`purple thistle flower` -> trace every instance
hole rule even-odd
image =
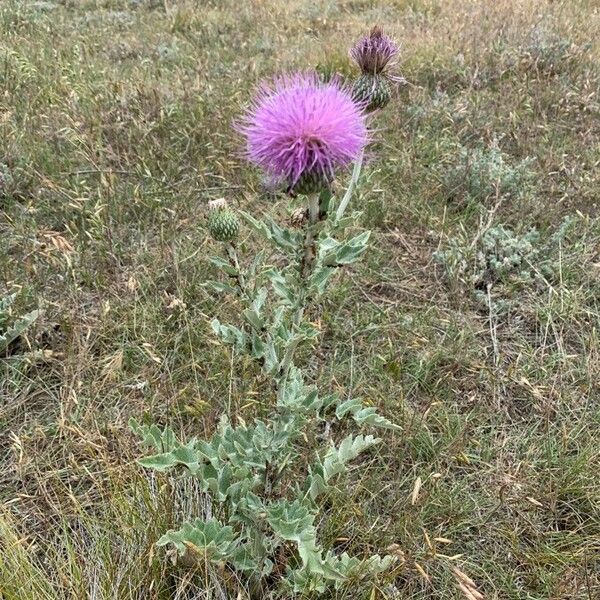
[[[374,26],[369,35],[361,38],[355,46],[350,51],[350,55],[360,67],[362,72],[374,75],[384,73],[388,67],[393,65],[399,52],[399,48],[383,31],[380,26]]]
[[[323,83],[315,73],[301,73],[277,78],[270,84],[263,84],[253,104],[238,128],[247,138],[247,158],[260,167],[275,181],[286,183],[291,191],[301,178],[326,183],[332,180],[336,169],[347,165],[359,156],[367,141],[367,129],[360,105],[353,101],[349,90],[341,86],[336,79]]]

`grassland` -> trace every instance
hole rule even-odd
[[[407,81],[378,121],[369,163],[355,205],[364,211],[363,226],[374,230],[374,249],[359,268],[345,274],[314,316],[325,332],[321,344],[312,351],[311,375],[334,390],[361,396],[404,426],[341,484],[321,531],[326,542],[361,556],[397,544],[399,568],[372,585],[345,591],[339,598],[464,599],[454,567],[469,575],[487,600],[600,599],[600,148],[600,9],[595,1],[469,0],[265,0],[233,1],[72,0],[40,2],[6,0],[0,4],[0,203],[1,293],[18,292],[15,315],[40,307],[44,314],[0,359],[0,596],[3,600],[225,598],[230,594],[217,577],[176,567],[154,545],[161,533],[202,508],[191,483],[150,476],[134,463],[142,451],[126,425],[129,417],[150,417],[187,435],[209,433],[226,405],[247,418],[270,399],[256,369],[213,340],[208,320],[235,315],[236,310],[200,285],[212,272],[203,215],[206,201],[223,196],[248,210],[285,215],[285,200],[265,193],[257,174],[240,159],[240,140],[230,127],[260,79],[280,71],[317,66],[351,75],[346,48],[374,23],[381,23],[402,45],[401,70]],[[487,232],[502,225],[510,232],[520,263],[508,273],[494,267],[481,244]],[[529,248],[522,237],[534,227],[539,235]],[[251,256],[254,242],[246,232],[243,249]]]

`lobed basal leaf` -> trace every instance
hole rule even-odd
[[[141,437],[144,444],[153,448],[158,452],[168,452],[174,449],[183,446],[177,439],[171,427],[165,427],[162,431],[156,424],[146,425],[139,424],[134,418],[129,418],[129,426],[135,434]]]
[[[335,476],[346,471],[346,464],[355,458],[366,449],[381,442],[381,440],[370,435],[365,436],[361,435],[355,436],[349,435],[341,441],[339,447],[331,446],[323,458],[318,458],[316,463],[309,468],[309,474],[307,478],[305,487],[313,501],[321,494],[327,490],[331,479]]]
[[[370,235],[370,231],[366,231],[345,242],[339,242],[332,238],[327,238],[321,242],[319,253],[319,262],[321,266],[332,267],[351,264],[359,260],[366,250],[368,246],[368,242]]]
[[[338,405],[336,409],[336,418],[341,419],[349,415],[359,424],[367,424],[373,426],[396,431],[402,431],[401,427],[378,413],[375,407],[364,407],[361,400],[357,398],[352,398]]]
[[[252,570],[257,568],[257,562],[252,558],[250,546],[242,543],[242,539],[236,534],[231,526],[225,526],[215,519],[203,520],[198,518],[191,523],[186,523],[178,530],[171,530],[162,536],[157,543],[158,546],[173,544],[181,556],[189,550],[197,557],[198,561],[208,561],[218,563],[231,562],[234,568],[241,570]]]

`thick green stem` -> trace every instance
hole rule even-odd
[[[309,196],[309,219],[304,244],[304,252],[301,264],[301,277],[304,279],[310,274],[316,253],[315,249],[316,225],[319,220],[319,194],[313,194]]]
[[[309,195],[309,216],[303,248],[303,254],[300,263],[300,287],[297,299],[294,308],[292,320],[293,327],[298,327],[302,321],[307,300],[307,281],[311,274],[314,264],[316,256],[316,250],[315,243],[316,241],[317,227],[319,220],[319,193]],[[289,345],[281,362],[280,369],[281,378],[279,386],[281,390],[284,388],[288,377],[289,371],[292,365],[293,357],[299,342],[294,342]]]

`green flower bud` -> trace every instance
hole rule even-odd
[[[210,234],[216,241],[227,242],[233,241],[238,235],[239,231],[239,222],[237,217],[233,211],[229,209],[224,200],[209,202],[208,229]]]
[[[392,94],[390,84],[388,78],[382,74],[377,74],[363,73],[354,84],[352,92],[355,102],[365,103],[365,110],[369,112],[386,106],[390,100]]]
[[[324,189],[328,189],[331,184],[331,178],[316,170],[310,170],[302,173],[299,178],[288,191],[294,196],[297,195],[308,195],[318,193]]]

